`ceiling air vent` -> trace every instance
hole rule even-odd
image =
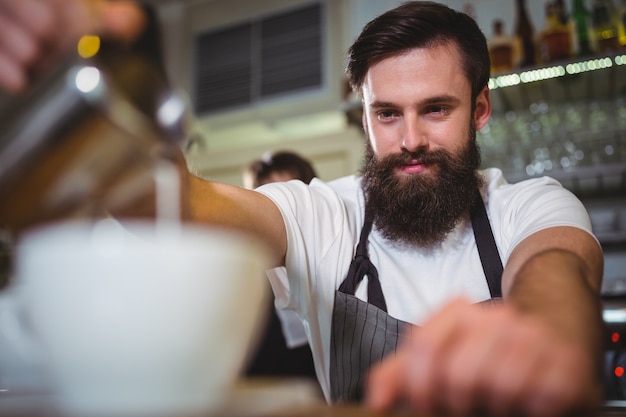
[[[305,7],[251,21],[232,27],[203,33],[197,36],[195,44],[195,110],[199,115],[258,103],[266,99],[320,87],[322,83],[322,4],[314,4]]]

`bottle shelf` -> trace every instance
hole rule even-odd
[[[608,100],[626,96],[626,49],[611,54],[574,58],[553,62],[545,65],[529,67],[506,73],[493,74],[490,85],[493,113],[498,114],[517,109],[527,108],[534,103],[541,102],[548,102],[554,104],[581,101]]]

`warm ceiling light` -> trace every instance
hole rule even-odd
[[[79,39],[77,48],[79,56],[83,58],[88,58],[92,57],[97,54],[100,48],[100,37],[93,35],[85,35]]]

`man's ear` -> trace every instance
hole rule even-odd
[[[474,114],[474,118],[475,126],[477,131],[483,128],[488,122],[490,118],[492,109],[491,104],[489,87],[486,85],[476,98],[476,104]]]

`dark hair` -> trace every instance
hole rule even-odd
[[[389,57],[401,54],[415,48],[428,48],[451,42],[457,45],[461,58],[463,70],[471,85],[473,99],[477,96],[488,83],[490,75],[490,60],[486,38],[474,20],[464,13],[458,12],[444,5],[429,1],[409,1],[379,16],[367,24],[349,50],[346,71],[351,86],[356,93],[360,91],[367,72],[371,66]]]
[[[277,172],[289,172],[295,179],[299,179],[308,184],[317,175],[312,165],[308,160],[293,152],[287,151],[279,151],[272,154],[267,154],[262,158],[254,161],[248,166],[247,171],[252,176],[253,182],[253,187],[255,188],[266,183],[272,173]]]

